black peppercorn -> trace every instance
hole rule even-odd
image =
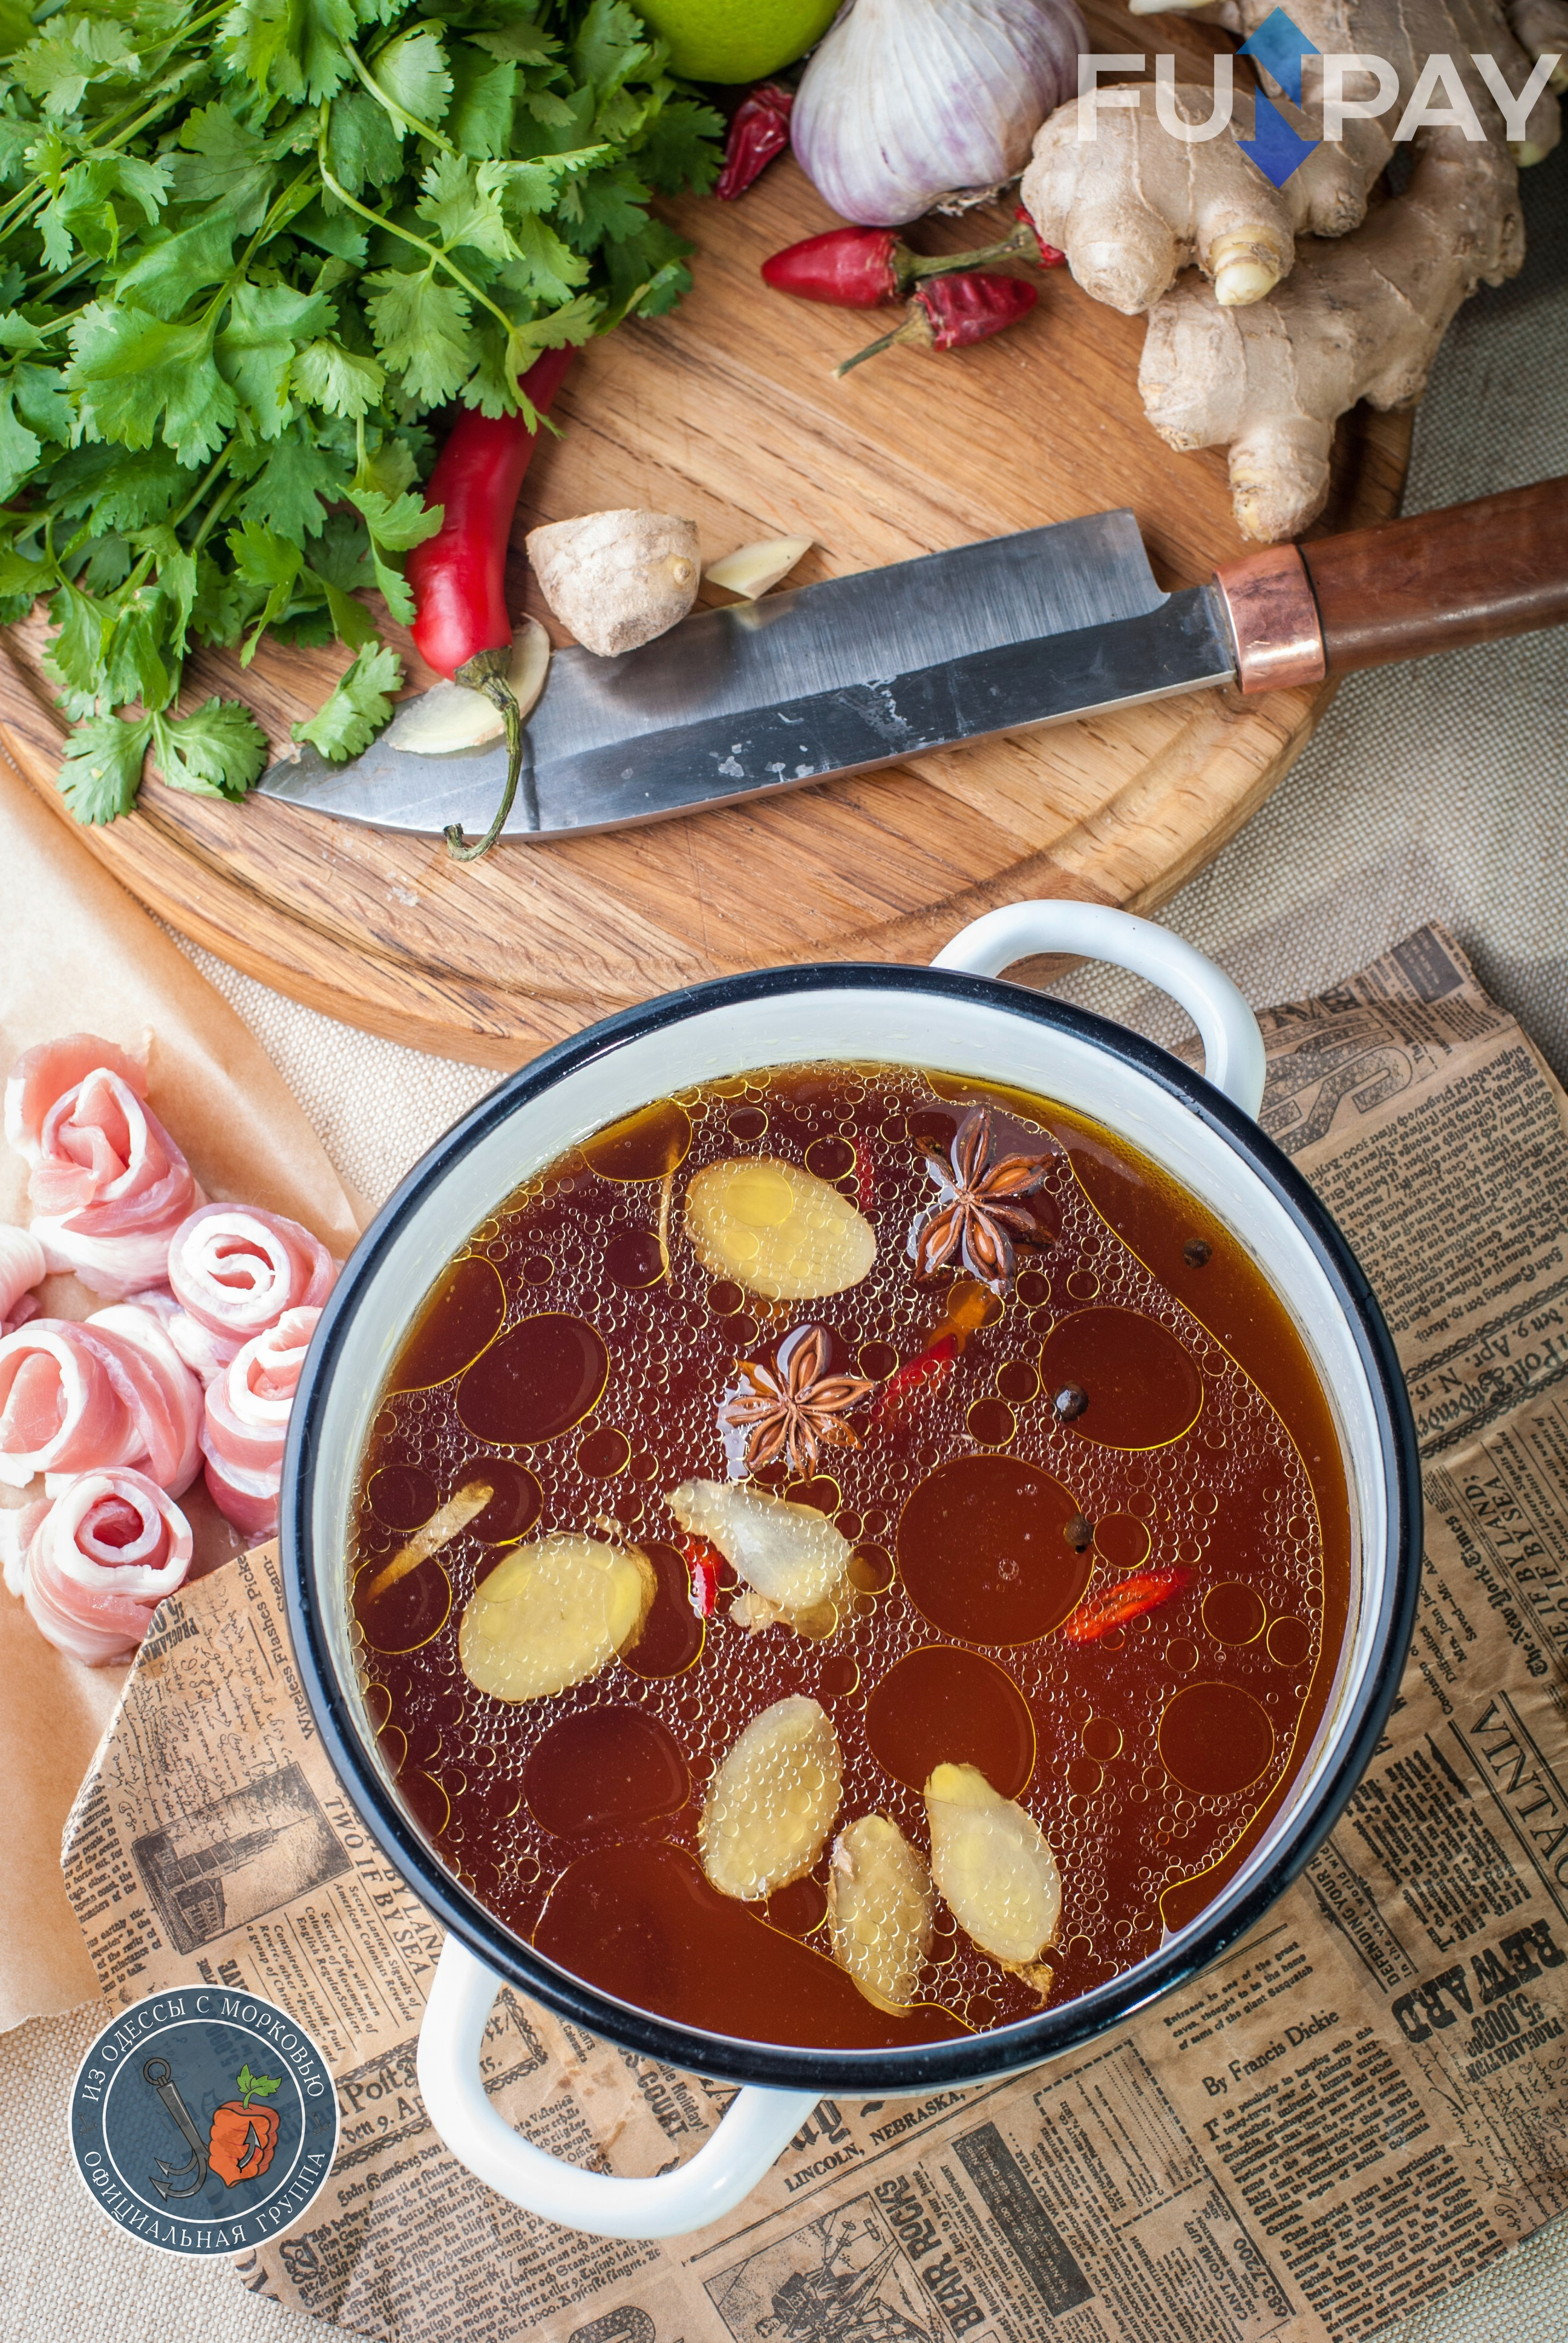
[[[1069,1383],[1055,1393],[1052,1403],[1055,1413],[1062,1422],[1070,1422],[1082,1415],[1089,1404],[1088,1395],[1081,1387]]]

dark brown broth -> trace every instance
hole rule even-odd
[[[1276,1811],[1322,1716],[1347,1614],[1351,1525],[1332,1413],[1291,1319],[1243,1250],[1190,1195],[1095,1124],[1046,1100],[898,1068],[792,1067],[706,1087],[635,1115],[526,1184],[480,1228],[436,1286],[388,1381],[362,1473],[355,1569],[361,1665],[404,1797],[443,1858],[495,1915],[562,1966],[629,2001],[720,2034],[833,2046],[884,2046],[1017,2021],[1040,2005],[940,1913],[920,2008],[891,2019],[868,2005],[826,1956],[826,1865],[759,1907],[718,1896],[695,1859],[704,1785],[746,1722],[791,1693],[820,1700],[844,1751],[843,1821],[880,1809],[923,1851],[929,1845],[920,1786],[936,1762],[974,1763],[1037,1818],[1061,1865],[1065,1894],[1053,2004],[1124,1970],[1209,1902]],[[853,1606],[824,1640],[777,1624],[753,1635],[727,1616],[733,1571],[706,1626],[692,1613],[680,1533],[663,1493],[686,1479],[727,1477],[717,1411],[742,1358],[770,1362],[787,1332],[809,1321],[830,1330],[833,1370],[885,1380],[945,1333],[952,1357],[875,1431],[859,1407],[860,1447],[828,1449],[806,1480],[762,1479],[834,1516],[855,1547]],[[456,1654],[462,1607],[508,1543],[560,1529],[637,1543],[653,1563],[659,1591],[637,1647],[563,1695],[511,1706],[473,1687]],[[862,1284],[822,1300],[771,1304],[706,1272],[680,1232],[683,1190],[701,1165],[740,1154],[776,1156],[832,1180],[873,1222],[879,1254]],[[1000,1146],[1061,1151],[1003,1302],[950,1269],[917,1281],[906,1238],[936,1193],[916,1140],[945,1145],[974,1099],[993,1106]],[[467,1529],[373,1598],[367,1591],[423,1516],[482,1471],[497,1493]],[[1074,1629],[1116,1590],[1172,1580],[1165,1600],[1084,1643]],[[1090,1403],[1075,1418],[1052,1403],[1076,1385]]]

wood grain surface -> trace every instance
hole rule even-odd
[[[329,1014],[421,1049],[508,1069],[606,1012],[683,983],[756,966],[818,959],[924,960],[980,911],[1024,896],[1067,896],[1149,910],[1176,892],[1256,810],[1305,743],[1332,686],[1250,699],[1211,691],[655,826],[548,845],[504,844],[481,864],[455,866],[435,842],[368,830],[259,798],[236,808],[146,782],[136,814],[81,836],[131,891],[173,927],[261,980]],[[891,320],[798,303],[766,291],[757,271],[769,252],[835,222],[789,159],[737,204],[688,201],[671,214],[698,248],[695,291],[671,317],[629,325],[582,355],[555,409],[562,432],[538,451],[514,532],[592,509],[637,505],[691,517],[708,561],[749,539],[798,532],[815,540],[794,584],[1112,507],[1132,507],[1162,587],[1195,584],[1238,549],[1221,452],[1173,455],[1145,423],[1135,384],[1143,326],[1093,303],[1058,268],[1023,326],[979,348],[941,358],[898,349],[836,384],[829,369]],[[55,781],[65,729],[39,666],[46,629],[38,612],[0,656],[0,747],[65,820]],[[251,704],[277,747],[347,659],[267,644],[242,679],[233,658],[205,655],[188,667],[183,706],[220,689]],[[1411,418],[1357,410],[1342,426],[1328,528],[1371,524],[1398,508]],[[992,208],[913,232],[927,249],[975,246],[1003,231],[1010,214]],[[1151,20],[1089,12],[1096,48],[1149,49]],[[1219,45],[1208,28],[1178,23],[1165,38],[1201,50]],[[513,602],[549,620],[517,558]],[[396,629],[414,681],[431,679]]]

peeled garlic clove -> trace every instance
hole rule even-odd
[[[751,1292],[774,1300],[821,1297],[850,1288],[868,1275],[875,1259],[876,1237],[869,1222],[835,1188],[805,1170],[778,1159],[727,1159],[699,1171],[688,1187],[683,1211],[685,1232],[701,1263],[714,1275],[735,1280]]]
[[[749,599],[759,598],[790,572],[815,541],[806,537],[784,537],[742,546],[709,567],[704,580]]]
[[[831,1601],[843,1584],[853,1548],[828,1518],[813,1507],[787,1502],[745,1484],[705,1481],[686,1483],[669,1493],[668,1503],[682,1528],[715,1545],[761,1600],[766,1616],[750,1607],[742,1615],[742,1624],[765,1625],[773,1615],[792,1623],[795,1614],[809,1614]]]
[[[441,755],[474,748],[504,735],[503,713],[483,693],[448,679],[400,705],[383,738],[387,744],[415,754]],[[525,719],[543,691],[552,649],[548,634],[538,620],[525,618],[515,638],[513,659],[508,679]]]
[[[631,509],[615,509],[541,527],[527,535],[527,553],[548,606],[585,648],[599,656],[618,656],[660,635],[687,614],[695,599],[701,567],[696,526],[685,518]]]
[[[719,1892],[743,1901],[757,1901],[802,1875],[812,1867],[831,1827],[841,1795],[841,1755],[833,1725],[817,1701],[799,1694],[778,1702],[747,1725],[719,1766],[700,1819],[698,1837],[704,1871]]]
[[[559,1693],[594,1674],[617,1653],[634,1644],[657,1592],[657,1575],[640,1551],[576,1534],[556,1534],[510,1550],[477,1588],[463,1612],[457,1651],[463,1670],[478,1689],[508,1702],[524,1702]]]
[[[828,1914],[834,1957],[868,2001],[893,2014],[909,2007],[917,1996],[920,1972],[930,1946],[934,1899],[927,1865],[889,1817],[877,1813],[857,1820],[838,1835],[831,1858],[828,1891]]]
[[[1061,1881],[1055,1856],[1033,1819],[1017,1803],[1002,1798],[976,1767],[942,1764],[931,1775],[924,1789],[931,1839],[931,1869],[935,1884],[957,1920],[981,1950],[1049,1990],[1050,1972],[1038,1969],[1039,1956],[1054,1943],[1061,1916]]]

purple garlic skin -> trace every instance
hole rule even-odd
[[[917,219],[949,196],[996,188],[1022,171],[1040,126],[1058,106],[1077,95],[1078,56],[1089,48],[1088,34],[1073,0],[849,0],[808,64],[790,116],[795,156],[826,201],[846,220],[861,226],[897,226]]]

